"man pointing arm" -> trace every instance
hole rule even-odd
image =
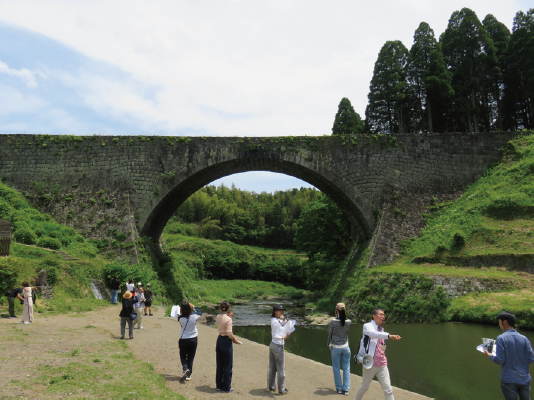
[[[370,369],[362,368],[362,382],[356,394],[356,400],[360,400],[367,391],[373,378],[376,376],[384,392],[386,400],[394,400],[385,353],[386,348],[385,339],[401,340],[401,336],[386,333],[382,325],[385,320],[385,314],[382,308],[377,308],[372,311],[372,321],[368,323],[364,324],[363,331],[364,339],[366,335],[369,339],[367,354],[373,355],[373,365]],[[366,351],[361,349],[364,345],[364,340],[362,338],[359,354]]]

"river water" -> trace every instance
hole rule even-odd
[[[401,341],[387,340],[387,356],[392,384],[397,387],[438,399],[478,399],[485,400],[502,398],[499,378],[500,366],[493,363],[481,353],[476,350],[476,346],[481,344],[483,337],[496,338],[501,332],[498,326],[458,323],[420,324],[388,324],[386,319],[385,330],[391,334],[397,334],[403,337]],[[297,320],[296,330],[286,342],[286,351],[326,364],[331,365],[330,353],[326,344],[328,327],[306,327],[303,322],[304,309],[292,307],[291,303],[284,302],[284,307],[288,309],[285,314],[288,318]],[[270,318],[273,302],[258,301],[249,305],[233,306],[234,316],[234,334],[267,345],[271,342],[270,325]],[[353,355],[357,352],[362,333],[362,324],[352,324],[349,335],[349,342]],[[361,376],[362,365],[351,363],[351,372]],[[532,342],[534,338],[534,332],[520,331]],[[291,371],[286,371],[289,385],[291,380]],[[264,362],[268,363],[267,348]]]

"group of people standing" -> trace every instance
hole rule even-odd
[[[216,353],[216,373],[215,378],[216,390],[226,393],[233,392],[235,388],[231,387],[233,362],[233,344],[241,344],[233,334],[233,315],[229,301],[222,301],[219,305],[220,312],[216,318],[216,323],[218,334],[215,347]],[[284,310],[282,305],[273,305],[273,311],[271,315],[271,329],[272,341],[269,350],[268,389],[274,393],[277,389],[280,394],[285,394],[289,392],[285,385],[285,367],[284,344],[290,334],[286,327],[288,320],[283,316]],[[183,302],[178,319],[181,326],[180,338],[178,342],[182,367],[181,381],[190,381],[193,370],[193,364],[198,342],[197,319],[203,314],[189,302]]]
[[[123,295],[122,308],[119,315],[121,318],[121,339],[125,339],[125,330],[126,324],[128,324],[129,332],[129,338],[133,340],[133,330],[136,324],[139,329],[144,329],[142,325],[143,316],[153,316],[151,307],[153,292],[151,289],[151,284],[149,283],[146,290],[143,287],[142,282],[138,283],[137,288],[135,288],[134,282],[131,278],[126,284],[127,289]],[[117,278],[113,277],[112,282],[112,303],[116,305],[116,297],[117,293],[113,293],[114,290],[120,290],[120,284],[117,289],[113,289],[116,285]]]
[[[21,283],[22,287],[17,288],[10,291],[6,294],[8,299],[9,319],[13,319],[18,318],[15,314],[15,299],[19,300],[23,306],[23,310],[21,319],[20,324],[32,324],[34,319],[33,314],[33,305],[34,305],[37,287],[30,287],[29,283],[25,281]]]
[[[401,340],[401,336],[389,334],[383,330],[382,324],[385,320],[384,309],[378,308],[373,311],[373,320],[363,326],[363,336],[358,354],[370,354],[374,360],[373,366],[368,369],[363,368],[363,376],[362,383],[357,392],[356,399],[361,399],[368,389],[372,380],[376,375],[387,399],[393,399],[392,389],[385,354],[385,339]],[[330,349],[332,358],[334,379],[336,389],[339,394],[348,395],[350,388],[350,369],[351,353],[348,340],[348,335],[351,324],[351,320],[346,318],[346,308],[344,303],[337,303],[335,311],[336,317],[330,322],[327,344]],[[270,391],[286,395],[289,391],[286,386],[285,363],[285,341],[290,337],[290,331],[286,326],[289,322],[283,314],[285,310],[282,305],[278,304],[273,306],[271,317],[271,334],[272,338],[269,348],[269,362],[267,384]],[[227,393],[234,391],[231,385],[233,361],[233,344],[241,344],[233,334],[232,323],[233,314],[230,310],[230,305],[228,301],[222,301],[219,306],[220,312],[217,316],[216,323],[218,334],[216,345],[216,390]],[[198,343],[197,319],[203,314],[189,302],[183,302],[178,319],[181,326],[180,338],[178,342],[182,369],[181,381],[190,381],[193,370],[193,364]]]

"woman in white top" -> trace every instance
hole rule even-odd
[[[284,309],[282,305],[274,305],[271,317],[271,326],[272,340],[269,346],[269,361],[268,382],[269,390],[273,392],[276,391],[275,379],[277,378],[278,388],[278,392],[282,394],[288,393],[285,383],[286,378],[285,373],[284,342],[289,336],[284,327],[288,322],[283,315]]]
[[[190,380],[193,369],[193,363],[196,352],[198,341],[197,319],[202,315],[201,311],[196,308],[190,303],[184,302],[180,309],[180,315],[178,316],[178,320],[181,326],[181,334],[178,342],[181,362],[183,368],[183,372],[179,381]]]
[[[133,292],[133,291],[135,287],[133,279],[130,279],[126,284],[126,291]]]
[[[351,323],[350,319],[346,319],[346,309],[344,303],[337,303],[335,311],[336,318],[331,321],[329,327],[329,331],[327,344],[331,352],[333,371],[336,389],[338,394],[348,395],[350,388],[350,365],[351,353],[348,340],[348,335]],[[340,371],[340,365],[343,372],[343,380],[342,382]]]
[[[28,282],[22,282],[23,290],[22,296],[24,297],[24,305],[23,312],[20,324],[29,324],[33,322],[33,304],[32,291],[32,287],[30,287]]]

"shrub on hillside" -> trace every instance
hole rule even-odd
[[[60,269],[61,265],[59,260],[55,256],[51,256],[45,258],[40,264],[37,273],[42,269],[46,270],[47,274],[47,281],[48,285],[53,286],[57,281],[58,273]]]
[[[23,228],[21,229],[17,229],[15,232],[14,237],[15,241],[19,242],[19,243],[31,245],[36,243],[37,239],[36,235],[33,231],[28,228]]]
[[[13,263],[7,258],[0,258],[0,295],[3,296],[7,291],[17,287],[17,283],[18,269],[14,267]]]
[[[44,248],[50,248],[48,249],[58,250],[60,249],[62,245],[60,241],[58,239],[49,237],[43,237],[45,238],[40,238],[37,242],[37,246]]]

